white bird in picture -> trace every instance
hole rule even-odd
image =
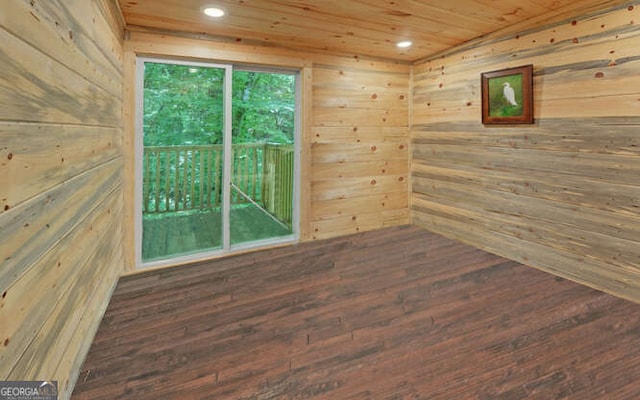
[[[518,106],[518,105],[515,99],[515,94],[514,90],[507,81],[503,85],[503,96],[506,101],[512,106]]]

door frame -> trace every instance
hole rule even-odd
[[[254,249],[267,248],[271,246],[298,242],[300,237],[300,206],[301,124],[301,74],[299,70],[284,68],[264,68],[253,65],[239,65],[202,61],[193,61],[168,57],[136,56],[135,80],[136,94],[135,99],[134,176],[134,218],[135,270],[159,267],[179,265],[213,258]],[[223,177],[222,219],[223,229],[221,248],[159,260],[143,262],[142,251],[143,215],[142,211],[143,183],[143,161],[144,143],[143,120],[144,98],[144,66],[146,62],[161,63],[208,68],[219,68],[225,70],[224,89],[224,107],[223,152],[224,156]],[[292,234],[284,236],[231,245],[230,234],[231,189],[232,141],[232,91],[233,73],[235,69],[258,72],[290,74],[294,76],[295,88],[294,137],[293,209]]]

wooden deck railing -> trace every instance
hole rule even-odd
[[[288,147],[267,145],[264,149],[263,157],[264,175],[262,196],[266,209],[273,215],[286,225],[291,228],[292,224],[293,196],[294,190],[293,186],[294,180],[294,155],[293,146],[286,146]]]
[[[223,145],[199,145],[197,146],[148,146],[144,148],[143,173],[143,212],[148,214],[180,211],[212,209],[221,206],[223,149]],[[233,144],[232,149],[232,182],[236,186],[253,201],[260,205],[285,224],[291,227],[292,217],[293,181],[293,146],[278,144]],[[248,199],[236,192],[232,192],[231,204],[249,203]]]

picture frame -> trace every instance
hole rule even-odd
[[[517,67],[488,72],[481,74],[482,116],[482,123],[486,125],[491,124],[533,124],[533,65],[525,65]]]

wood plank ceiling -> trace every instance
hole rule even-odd
[[[538,19],[543,22],[549,17],[566,12],[576,16],[588,8],[623,2],[612,0],[319,0],[296,1],[271,0],[118,0],[129,29],[166,30],[223,37],[234,41],[266,44],[309,51],[319,51],[340,54],[369,56],[402,61],[413,61],[427,57],[462,43],[525,20]],[[204,6],[217,6],[226,11],[225,17],[213,20],[202,13]],[[411,40],[414,45],[408,49],[397,49],[396,42]]]

